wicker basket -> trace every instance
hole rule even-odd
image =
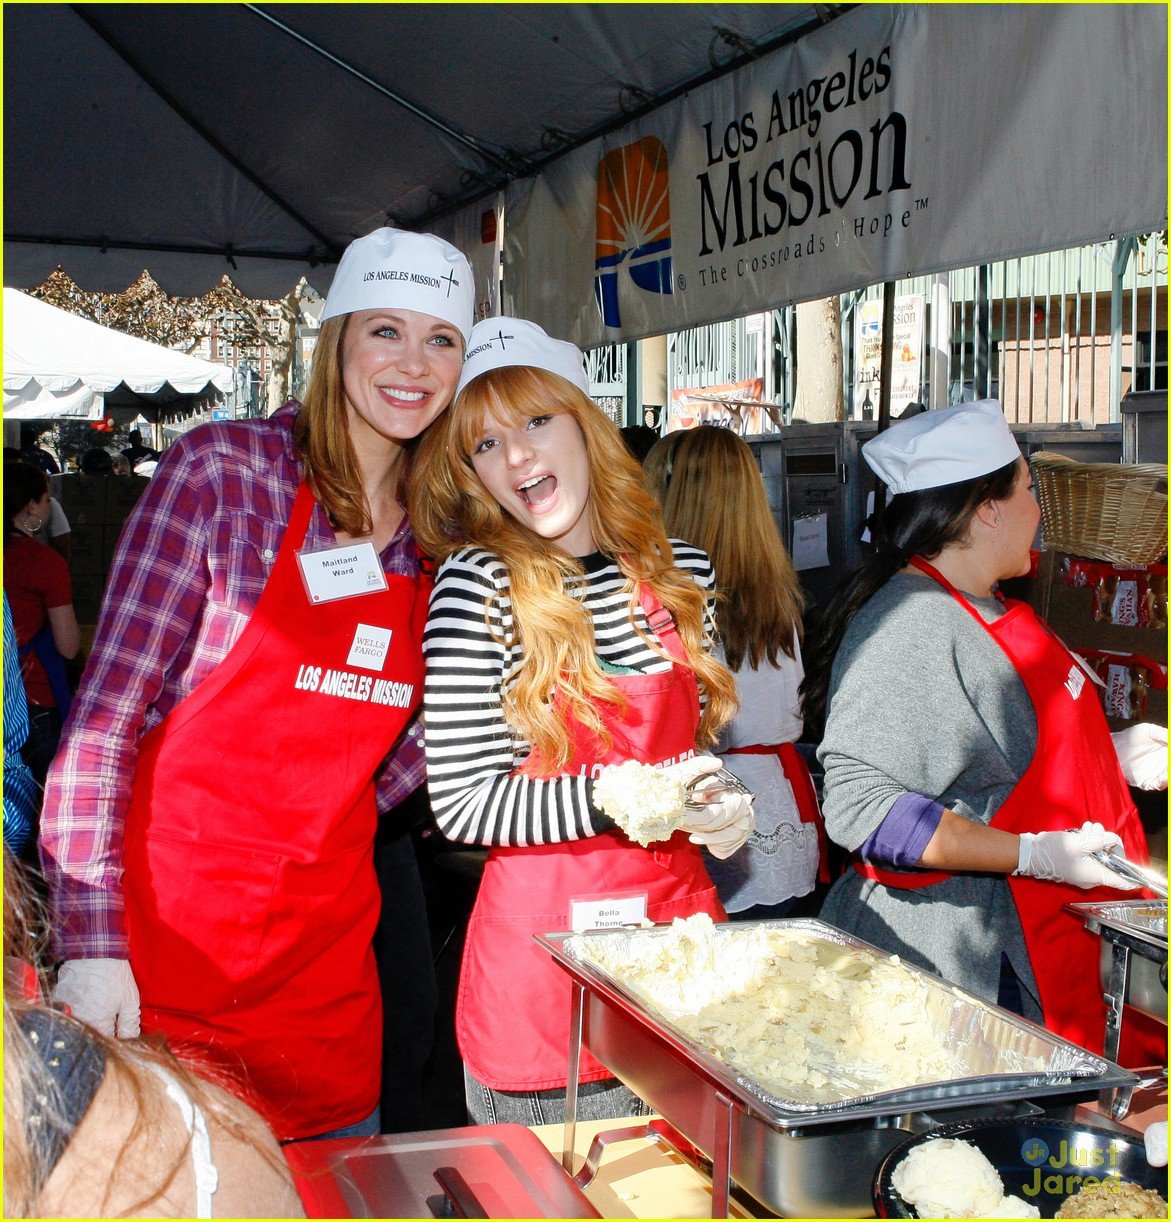
[[[1168,544],[1167,491],[1168,466],[1164,464],[1081,463],[1043,450],[1030,457],[1041,512],[1045,547],[1120,565],[1143,566],[1166,557]]]

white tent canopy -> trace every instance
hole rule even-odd
[[[183,398],[230,390],[234,377],[231,369],[107,328],[6,287],[3,300],[4,412],[6,419],[100,418],[111,401],[162,409]]]

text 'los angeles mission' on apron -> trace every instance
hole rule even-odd
[[[576,841],[490,850],[469,924],[457,998],[456,1025],[460,1053],[472,1077],[495,1090],[532,1091],[566,1087],[572,992],[570,977],[531,939],[534,933],[592,927],[602,909],[620,913],[619,924],[644,916],[658,923],[704,911],[720,921],[726,917],[697,848],[682,832],[652,850],[638,846],[618,830]],[[531,755],[522,771],[535,778],[593,772],[598,766],[633,760],[652,765],[693,756],[700,712],[695,675],[679,662],[686,656],[671,618],[647,587],[640,587],[639,602],[654,633],[675,662],[667,673],[608,676],[628,700],[624,715],[607,705],[596,706],[613,742],[608,750],[573,718],[574,752],[567,766],[553,774]],[[613,1076],[583,1048],[579,1082],[590,1082]]]
[[[162,1031],[175,1048],[192,1047],[240,1081],[282,1140],[310,1136],[365,1119],[379,1102],[381,1004],[371,940],[380,908],[372,857],[377,818],[373,775],[419,703],[423,673],[421,645],[430,579],[387,575],[384,588],[358,596],[312,603],[297,562],[316,502],[303,482],[269,578],[247,626],[225,659],[142,740],[126,825],[124,889],[131,964],[141,991],[143,1031]]]
[[[1145,837],[1121,770],[1101,706],[1080,665],[1044,622],[1022,601],[1003,599],[1006,613],[990,623],[930,564],[916,556],[910,563],[942,586],[989,633],[1009,659],[1030,697],[1037,720],[1037,745],[1030,764],[991,821],[994,827],[1016,833],[1076,828],[1089,819],[1119,834],[1128,859],[1144,863],[1148,856]],[[1066,903],[1117,900],[1119,891],[1108,888],[1085,890],[1065,884],[1012,875],[1008,880],[1019,915],[1048,1030],[1093,1051],[1102,1052],[1106,1016],[1098,969],[1100,942],[1077,918],[1061,910]],[[857,871],[890,887],[918,889],[952,876],[949,871],[925,870],[904,875],[858,862]]]

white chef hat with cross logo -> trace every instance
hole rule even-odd
[[[469,338],[467,352],[457,391],[457,396],[477,377],[493,369],[514,366],[538,368],[563,377],[588,396],[589,386],[581,350],[571,343],[551,338],[541,327],[529,321],[508,317],[493,317],[481,321],[475,325]]]
[[[321,320],[368,309],[402,309],[430,315],[455,326],[469,343],[474,313],[474,282],[468,259],[455,246],[436,236],[383,227],[351,243],[341,257],[321,314]]]

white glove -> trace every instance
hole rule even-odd
[[[722,761],[718,758],[707,754],[698,755],[658,769],[664,776],[672,778],[685,787],[695,778],[705,774],[714,773],[722,767]]]
[[[717,859],[726,859],[740,849],[753,830],[755,819],[751,797],[732,791],[721,791],[721,795],[699,810],[688,811],[681,826],[683,831],[687,832],[692,843],[701,845]]]
[[[1051,881],[1064,882],[1083,889],[1105,886],[1124,891],[1139,890],[1139,884],[1126,880],[1089,856],[1099,850],[1121,850],[1122,842],[1118,835],[1107,831],[1098,823],[1085,822],[1080,830],[1021,833],[1017,874]]]
[[[1168,1123],[1164,1121],[1156,1121],[1147,1127],[1144,1133],[1144,1143],[1147,1160],[1152,1167],[1166,1167],[1168,1162]]]
[[[73,1016],[90,1025],[107,1037],[134,1038],[140,1034],[140,995],[129,962],[123,959],[105,958],[87,958],[67,961],[61,965],[52,1000],[68,1006]]]
[[[1128,784],[1147,791],[1166,790],[1168,786],[1168,738],[1167,729],[1152,723],[1143,722],[1111,734],[1116,749],[1123,774]]]

